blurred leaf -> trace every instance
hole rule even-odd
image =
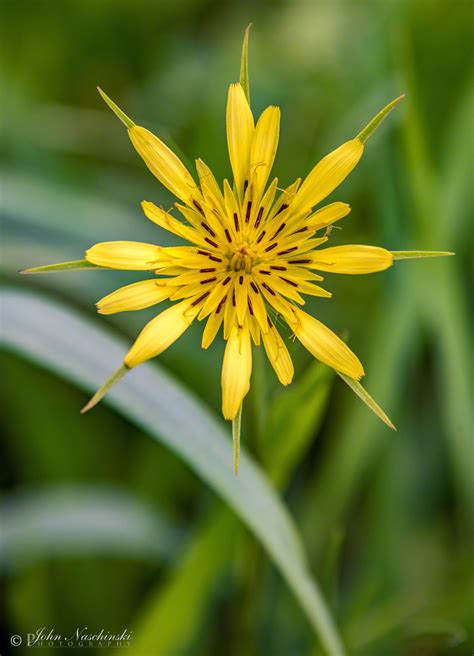
[[[0,504],[0,523],[2,527],[0,538],[0,568],[16,569],[50,554],[64,555],[95,554],[99,552],[130,557],[135,556],[159,561],[172,557],[182,540],[180,532],[144,502],[119,489],[84,486],[57,486],[48,488],[38,488],[4,496]]]
[[[266,465],[269,475],[276,484],[281,487],[304,455],[309,446],[311,440],[315,437],[324,416],[331,386],[334,379],[334,373],[330,368],[313,361],[299,381],[278,395],[270,409],[263,441]]]
[[[337,655],[345,653],[318,588],[309,572],[300,539],[286,509],[268,484],[263,474],[244,451],[241,455],[240,475],[236,478],[232,472],[232,453],[230,441],[218,423],[207,410],[169,375],[158,366],[149,363],[130,373],[109,395],[108,402],[174,451],[220,494],[260,540],[287,581],[329,654]],[[40,363],[88,390],[95,389],[99,380],[105,378],[112,363],[119,361],[127,347],[123,342],[112,337],[108,332],[60,305],[35,295],[5,289],[3,296],[5,317],[4,340],[9,348]]]
[[[164,654],[186,653],[191,648],[197,631],[209,609],[210,598],[214,593],[223,573],[228,566],[234,554],[235,536],[238,528],[235,518],[226,511],[212,512],[190,541],[188,547],[165,583],[161,583],[144,608],[140,608],[137,622],[134,628],[135,637],[131,653],[138,656],[149,653]]]

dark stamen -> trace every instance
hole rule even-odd
[[[248,201],[246,211],[246,222],[248,222],[250,218],[251,209],[252,205],[252,201]]]
[[[277,255],[282,255],[287,254],[294,251],[298,249],[298,247],[294,247],[287,249],[283,251],[277,253]]]
[[[209,252],[201,250],[198,250],[197,253],[202,255],[209,256],[210,254]]]
[[[286,224],[287,223],[283,222],[273,236],[272,239],[275,239],[277,235],[281,232],[286,225]]]
[[[228,275],[222,283],[223,286],[227,285],[231,279]]]
[[[232,290],[232,304],[234,308],[236,305],[236,303],[235,290]]]
[[[200,284],[203,285],[208,283],[213,282],[218,278],[215,277],[214,277],[200,281]]]
[[[227,295],[225,295],[221,301],[220,301],[216,310],[216,314],[219,314],[227,298]]]
[[[204,212],[201,206],[197,201],[193,199],[193,203],[194,205],[201,214],[204,215]]]
[[[222,259],[209,254],[208,253],[208,257],[209,259],[219,263],[222,262]]]
[[[291,233],[290,236],[293,235],[304,232],[308,230],[308,227],[306,226],[304,227],[299,229]]]
[[[259,225],[264,211],[264,207],[262,205],[259,209],[255,223],[255,227],[256,229]]]
[[[192,302],[192,306],[194,306],[201,302],[204,299],[210,294],[210,291],[207,291],[197,299],[196,300]]]
[[[243,285],[241,284],[243,284],[243,279],[244,281],[243,275],[240,275],[239,278],[239,284]]]
[[[262,283],[262,285],[271,295],[276,296],[275,292],[265,283]]]
[[[216,268],[204,268],[199,270],[201,271],[199,272],[204,273],[212,272],[216,271]]]
[[[252,316],[254,315],[252,303],[250,298],[248,296],[248,304],[250,313]]]
[[[288,208],[288,204],[283,203],[279,209],[276,213],[276,215],[277,215],[283,211]]]
[[[244,182],[243,187],[244,194],[247,189],[248,185],[248,181],[247,178]]]
[[[298,284],[295,282],[284,277],[280,276],[279,276],[281,280],[282,280],[291,285],[295,287],[298,287]]]
[[[263,238],[265,234],[265,230],[263,230],[261,234],[259,236],[257,240],[257,243],[261,243],[260,242]]]
[[[288,263],[291,264],[307,264],[311,263],[311,260],[309,259],[303,259],[299,260],[288,260]]]
[[[225,232],[225,235],[229,243],[233,242],[232,241],[230,234],[227,228],[226,228],[224,232]]]
[[[237,213],[234,213],[233,215],[235,227],[236,231],[239,231],[240,229],[238,217]]]
[[[206,237],[204,240],[212,246],[216,248],[218,248],[218,244],[214,242],[208,238]]]
[[[266,270],[260,270],[260,273],[266,275],[271,275],[271,272]]]
[[[277,247],[278,244],[276,242],[272,244],[265,249],[265,252],[268,252]]]
[[[250,283],[253,290],[257,295],[259,292],[257,285],[252,281],[251,283]]]
[[[288,268],[284,266],[280,266],[272,265],[271,264],[270,269],[282,271],[286,271],[287,269]]]
[[[201,222],[201,226],[211,234],[211,236],[215,237],[216,235],[216,234],[205,222]]]

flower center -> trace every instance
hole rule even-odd
[[[254,255],[247,242],[241,242],[237,247],[230,259],[230,269],[236,271],[240,271],[244,270],[245,272],[250,273],[254,262]]]

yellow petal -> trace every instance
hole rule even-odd
[[[254,128],[254,120],[247,100],[240,84],[233,84],[229,87],[226,115],[226,122],[227,138],[230,160],[237,190],[240,196],[243,189],[244,181],[248,180],[250,153]]]
[[[272,326],[268,333],[262,333],[265,350],[268,358],[280,382],[285,386],[291,383],[293,377],[294,371],[292,360],[287,348],[282,339],[278,331]]]
[[[154,270],[159,261],[162,249],[158,246],[151,244],[139,242],[125,241],[111,241],[96,244],[86,251],[85,256],[88,261],[94,264],[115,269],[130,270]]]
[[[189,300],[174,304],[149,322],[144,328],[138,337],[130,350],[124,359],[125,366],[134,367],[160,354],[180,337],[191,324],[195,317],[198,311],[195,307],[191,306]]]
[[[225,215],[225,206],[223,194],[210,168],[199,158],[196,162],[196,167],[199,177],[202,191],[205,201],[212,207],[219,211],[221,215]]]
[[[99,313],[104,314],[109,314],[126,311],[139,310],[152,306],[168,298],[173,289],[164,286],[157,280],[152,279],[134,283],[123,287],[106,296],[99,300],[96,304]]]
[[[149,169],[158,179],[167,188],[177,197],[192,205],[193,199],[200,200],[200,193],[193,178],[176,154],[157,137],[145,128],[138,126],[133,126],[128,131],[131,142]]]
[[[203,332],[202,339],[202,348],[207,349],[212,343],[216,337],[223,320],[224,313],[222,311],[218,313],[212,313],[207,320],[205,328]]]
[[[252,355],[249,331],[247,327],[239,328],[235,325],[231,331],[226,346],[223,363],[221,380],[222,392],[222,410],[224,418],[230,420],[235,418],[249,389],[252,366]]]
[[[191,227],[185,225],[167,212],[148,201],[142,201],[141,205],[145,215],[148,218],[156,224],[186,240],[199,245],[205,245],[204,239],[198,231]]]
[[[314,206],[330,194],[336,187],[340,185],[347,176],[353,169],[361,158],[364,148],[363,144],[357,139],[354,139],[345,143],[322,159],[312,170],[308,175],[302,184],[292,204],[292,212],[299,210],[309,209]]]
[[[350,204],[339,202],[334,202],[318,210],[307,219],[305,224],[310,228],[319,229],[331,225],[351,212]]]
[[[378,247],[362,245],[343,245],[320,250],[314,253],[312,259],[312,267],[324,271],[343,274],[363,274],[376,272],[385,270],[391,266],[393,262],[393,256],[391,252],[385,249]]]
[[[278,107],[271,106],[266,108],[259,118],[255,129],[251,147],[250,162],[251,177],[254,188],[254,197],[258,203],[269,176],[273,165],[278,145],[280,122],[280,111]]]
[[[294,309],[295,321],[288,321],[292,328],[296,336],[314,357],[338,371],[345,374],[354,379],[358,380],[365,374],[362,365],[356,356],[341,339],[326,326],[310,315],[298,309]]]

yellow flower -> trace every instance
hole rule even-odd
[[[285,321],[294,335],[314,357],[333,368],[354,387],[364,374],[362,364],[345,342],[318,320],[302,310],[305,295],[330,298],[331,294],[320,286],[324,278],[318,273],[361,274],[382,271],[390,267],[395,259],[442,254],[394,252],[375,246],[353,245],[324,247],[329,238],[330,226],[347,215],[351,209],[346,203],[333,202],[318,210],[313,209],[338,187],[354,168],[362,156],[366,139],[401,98],[392,102],[357,136],[324,157],[305,177],[280,190],[276,177],[268,183],[278,145],[280,126],[280,109],[270,105],[255,122],[244,87],[240,83],[230,85],[227,98],[226,129],[233,184],[225,179],[221,187],[203,160],[196,161],[197,180],[187,169],[181,160],[157,137],[143,127],[137,126],[100,90],[101,96],[126,125],[131,142],[153,175],[180,200],[174,205],[182,217],[170,213],[148,201],[141,204],[147,218],[190,244],[170,247],[127,241],[112,241],[94,245],[84,254],[88,264],[103,268],[148,271],[156,277],[121,288],[97,302],[98,312],[105,314],[147,308],[168,299],[173,303],[147,324],[124,359],[124,366],[99,392],[88,406],[92,406],[124,372],[161,353],[184,333],[194,321],[204,322],[202,347],[207,350],[221,329],[226,343],[222,369],[222,413],[227,420],[235,420],[249,389],[252,367],[252,343],[258,347],[262,342],[269,361],[281,383],[287,386],[293,379],[293,366],[290,355],[275,322],[276,315]],[[380,410],[379,415],[391,425]]]

